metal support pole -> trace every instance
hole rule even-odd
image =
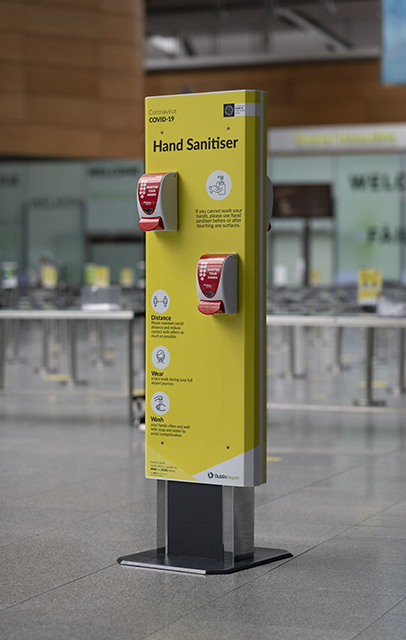
[[[304,287],[308,287],[310,283],[310,221],[306,217],[303,221],[303,258],[304,262],[303,285]]]
[[[374,327],[367,327],[365,333],[365,384],[366,388],[365,393],[365,397],[366,398],[354,401],[354,404],[360,406],[386,406],[386,401],[377,401],[373,399],[373,368],[374,346],[374,336],[375,332]]]
[[[66,334],[69,376],[68,381],[62,381],[61,384],[76,385],[83,385],[87,384],[87,380],[78,380],[77,354],[76,343],[77,331],[76,319],[64,320]]]
[[[288,334],[289,342],[288,340],[289,348],[289,364],[288,377],[295,378],[295,362],[296,358],[295,337],[295,328],[292,326],[288,328]]]
[[[134,417],[133,396],[133,351],[134,345],[133,341],[134,323],[134,317],[128,321],[128,403],[128,410],[129,422],[130,426],[134,426],[135,415]]]
[[[27,359],[20,356],[20,328],[21,326],[19,318],[12,321],[12,363],[26,363]]]
[[[223,541],[225,554],[230,554],[234,561],[237,561],[254,556],[254,510],[255,502],[254,487],[239,487],[223,486]]]
[[[323,346],[323,328],[320,326],[314,328],[315,333],[314,342],[314,347],[319,348]]]
[[[11,345],[11,354],[7,359],[7,352],[5,355],[8,362],[12,363],[16,363],[20,361],[19,354],[19,320],[5,320],[5,334],[6,336],[5,341]]]
[[[10,328],[11,321],[9,320],[5,320],[4,323],[4,334],[5,354],[5,360],[11,363],[11,359],[8,359],[7,356],[8,345],[10,340],[11,333]]]
[[[96,322],[96,329],[97,351],[97,355],[95,363],[97,367],[102,367],[107,365],[112,364],[112,361],[106,359],[105,336],[105,323],[102,319]]]
[[[5,321],[0,321],[0,390],[4,389],[5,381]]]
[[[66,320],[60,320],[59,323],[60,344],[61,352],[66,353],[68,352],[69,348],[69,332],[68,321]]]
[[[104,363],[105,359],[106,347],[106,326],[104,321],[100,321],[99,326],[99,355],[102,362]]]
[[[156,523],[156,533],[157,553],[167,553],[167,481],[163,480],[157,480],[157,500]]]
[[[13,346],[13,354],[12,358],[14,362],[18,362],[20,358],[19,357],[19,347],[20,329],[20,325],[19,320],[14,320],[12,324]]]
[[[71,379],[71,384],[77,384],[77,369],[76,346],[76,320],[71,320],[67,327],[68,331],[68,341],[69,349],[68,347],[69,357],[69,371]]]
[[[404,327],[401,327],[398,331],[398,381],[397,385],[388,389],[389,392],[395,395],[406,394],[405,377],[405,334],[406,332]]]
[[[365,365],[366,387],[366,402],[368,406],[373,405],[373,367],[374,345],[374,328],[369,326],[366,330],[366,360]]]
[[[44,320],[42,324],[43,331],[42,354],[42,368],[39,370],[43,373],[47,373],[49,369],[49,353],[48,336],[49,328],[50,324],[48,320]]]
[[[399,364],[398,377],[400,393],[406,393],[405,380],[405,328],[402,327],[399,331]]]
[[[295,369],[296,357],[295,327],[293,326],[286,327],[288,335],[288,371],[280,376],[287,380],[300,379],[305,378],[305,373],[300,374],[296,373]]]
[[[335,359],[334,363],[331,368],[331,372],[337,373],[341,372],[342,368],[342,352],[343,332],[343,328],[338,326],[336,330],[335,353]]]

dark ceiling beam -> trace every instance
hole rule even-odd
[[[275,15],[284,22],[302,31],[306,31],[311,32],[324,39],[327,46],[333,48],[337,48],[343,50],[351,50],[355,47],[352,43],[330,29],[326,27],[321,23],[313,18],[311,18],[301,12],[279,7],[275,9],[274,14]]]
[[[176,0],[165,6],[160,6],[159,3],[155,6],[153,0],[146,3],[146,11],[147,17],[177,15],[181,14],[188,15],[205,12],[215,14],[218,10],[216,4],[211,0],[196,2],[189,2],[186,4],[177,4]],[[299,6],[316,5],[318,0],[275,0],[275,2],[262,0],[246,0],[243,2],[225,2],[221,4],[222,13],[244,11],[248,9],[256,9],[268,10],[272,14],[277,7],[297,9]],[[355,0],[335,0],[335,5],[353,3]],[[357,2],[370,2],[370,0],[357,0]],[[377,4],[381,0],[376,0]]]
[[[183,45],[185,51],[188,56],[196,56],[197,52],[190,39],[186,37],[182,37],[182,41]]]

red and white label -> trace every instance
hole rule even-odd
[[[209,299],[214,297],[217,291],[224,262],[228,254],[212,254],[210,255],[205,255],[200,258],[197,269],[198,271],[197,275],[200,288],[205,297]]]
[[[165,174],[149,174],[141,177],[138,183],[138,200],[143,211],[147,215],[152,215],[155,210],[159,194],[160,185]]]

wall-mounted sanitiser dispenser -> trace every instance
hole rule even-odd
[[[206,315],[223,314],[233,314],[237,313],[237,263],[238,261],[236,253],[211,253],[201,256],[198,262],[196,276],[197,286],[197,290],[199,302],[198,309],[201,313]]]
[[[268,233],[271,229],[271,220],[273,208],[273,202],[274,198],[273,191],[273,186],[271,180],[267,175],[266,180],[267,197],[266,200],[266,229]]]
[[[144,174],[140,179],[138,183],[137,196],[137,201],[139,217],[139,227],[145,231],[177,231],[178,225],[177,173],[178,172],[169,172],[167,173]]]

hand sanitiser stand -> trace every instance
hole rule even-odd
[[[196,573],[228,573],[292,556],[285,550],[254,547],[254,487],[266,482],[266,412],[265,277],[265,238],[272,207],[272,187],[266,177],[266,95],[263,91],[241,91],[146,98],[146,173],[138,183],[139,227],[146,231],[146,477],[157,479],[157,548],[119,558],[120,564]]]

